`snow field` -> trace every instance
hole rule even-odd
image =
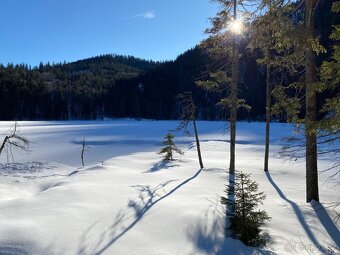
[[[176,121],[140,121],[119,120],[99,122],[20,122],[20,132],[34,142],[30,154],[16,155],[16,164],[6,164],[6,159],[1,156],[0,193],[0,254],[328,254],[337,254],[339,250],[339,227],[332,220],[337,212],[328,205],[338,199],[339,189],[338,180],[327,181],[328,173],[320,174],[320,198],[323,203],[305,204],[305,177],[304,162],[285,162],[275,156],[280,147],[280,139],[291,132],[292,126],[285,124],[272,124],[270,175],[263,173],[264,135],[264,123],[238,123],[237,163],[237,170],[251,173],[253,179],[259,183],[259,189],[268,195],[263,207],[272,219],[264,226],[271,238],[267,247],[260,249],[247,247],[237,240],[224,237],[224,210],[219,201],[228,179],[227,173],[229,144],[226,136],[219,131],[223,124],[219,122],[198,122],[205,170],[199,170],[193,138],[183,136],[180,132],[176,134],[175,141],[185,154],[176,156],[176,160],[160,168],[160,156],[156,154],[167,131],[176,127]],[[88,167],[80,168],[80,142],[85,135],[90,148],[84,158]],[[0,125],[0,134],[4,133],[12,123],[3,121]],[[320,160],[319,169],[327,168],[330,161]]]

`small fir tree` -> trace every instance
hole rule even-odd
[[[158,154],[163,154],[163,160],[164,162],[168,161],[173,160],[173,151],[174,151],[180,154],[184,154],[183,153],[179,148],[177,148],[173,140],[174,136],[175,137],[172,133],[168,133],[164,138],[163,144],[164,146],[160,151]]]
[[[235,178],[235,182],[228,185],[226,191],[228,197],[221,197],[221,201],[227,208],[226,214],[230,221],[229,229],[235,237],[241,240],[245,244],[251,246],[260,246],[265,244],[267,239],[264,234],[261,233],[260,227],[263,226],[265,221],[271,219],[266,212],[262,210],[258,210],[257,207],[262,204],[266,196],[263,192],[258,192],[258,184],[250,179],[250,174],[246,174],[241,172],[242,173],[236,173]]]

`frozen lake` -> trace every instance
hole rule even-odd
[[[19,132],[32,142],[29,153],[25,153],[18,151],[13,152],[15,162],[34,161],[50,161],[71,166],[81,166],[80,156],[82,140],[85,136],[86,142],[90,147],[87,151],[85,157],[85,164],[90,165],[95,164],[113,157],[125,155],[142,151],[153,151],[157,152],[166,133],[170,130],[175,130],[178,125],[178,121],[147,121],[118,120],[114,121],[29,121],[19,122]],[[238,123],[238,144],[255,143],[259,144],[264,143],[264,123]],[[198,128],[202,141],[209,139],[224,141],[228,141],[228,136],[223,131],[225,126],[225,122],[218,122],[198,121]],[[287,124],[273,124],[272,135],[272,146],[278,143],[278,137],[282,138],[282,133],[290,134],[291,126]],[[175,132],[175,140],[180,147],[189,146],[194,139],[183,134],[183,131]],[[0,137],[1,141],[13,124],[13,122],[0,122]],[[0,158],[0,163],[13,162],[12,158],[2,154]]]

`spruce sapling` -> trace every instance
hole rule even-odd
[[[163,162],[169,161],[173,160],[173,151],[174,151],[180,154],[184,154],[183,153],[179,148],[177,148],[173,140],[174,136],[172,133],[168,133],[164,138],[163,145],[165,146],[157,153],[159,154],[163,154]]]
[[[230,221],[229,229],[236,238],[240,239],[245,244],[251,246],[260,246],[265,244],[267,240],[266,236],[261,233],[260,227],[263,226],[265,221],[271,219],[264,210],[258,210],[257,207],[262,204],[266,196],[263,192],[258,192],[258,184],[250,179],[250,174],[246,174],[241,172],[242,173],[236,173],[234,185],[228,185],[226,191],[227,195],[233,194],[234,199],[232,200],[227,197],[221,197],[221,203],[227,206],[227,216]]]

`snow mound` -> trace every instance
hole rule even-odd
[[[59,179],[71,174],[74,168],[70,167],[60,164],[52,162],[47,162],[31,161],[33,162],[9,163],[0,163],[0,200],[11,200],[28,197],[32,196],[40,192],[45,191],[56,184]]]

